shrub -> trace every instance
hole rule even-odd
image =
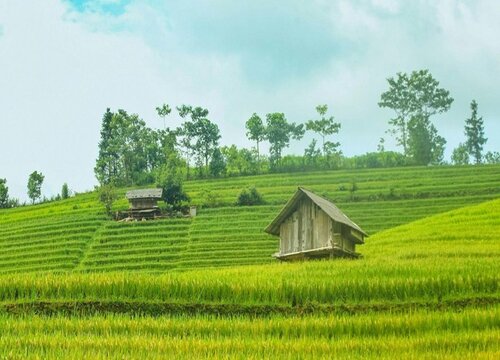
[[[261,194],[259,193],[255,187],[250,187],[252,188],[244,189],[242,190],[238,197],[236,204],[240,206],[248,206],[264,204],[264,201]]]
[[[113,204],[117,197],[116,191],[113,185],[111,184],[103,184],[99,189],[99,198],[100,202],[104,205],[106,212],[107,215],[111,215],[112,211]]]

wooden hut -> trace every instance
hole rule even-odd
[[[280,237],[280,251],[273,256],[279,260],[292,260],[308,258],[341,257],[356,257],[360,255],[355,252],[355,244],[364,244],[364,238],[368,236],[364,231],[331,202],[303,188],[299,187],[297,191],[284,207],[278,215],[265,230],[268,233]]]
[[[158,215],[160,215],[160,210],[157,204],[158,200],[161,200],[162,196],[162,189],[152,188],[154,189],[149,189],[131,190],[126,193],[126,197],[129,202],[129,216],[133,218],[140,219],[144,219],[153,218]]]

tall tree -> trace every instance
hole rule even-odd
[[[214,177],[218,177],[222,175],[226,172],[226,168],[227,169],[225,160],[221,151],[219,148],[215,148],[209,165],[209,170],[210,174]]]
[[[218,146],[220,138],[221,138],[220,131],[217,125],[206,118],[202,118],[195,122],[196,150],[195,150],[200,160],[203,159],[205,167],[209,168],[208,167],[210,159],[215,150]]]
[[[266,139],[266,128],[261,118],[254,112],[253,115],[247,120],[246,125],[247,132],[246,133],[247,138],[256,142],[257,158],[259,161],[260,154],[259,144]]]
[[[99,153],[94,171],[100,184],[108,184],[113,182],[117,186],[121,186],[138,185],[151,182],[151,172],[160,164],[162,159],[158,157],[162,154],[159,136],[156,132],[146,127],[146,123],[135,114],[129,114],[124,110],[120,109],[116,113],[112,113],[108,108],[104,115],[101,132],[101,140],[99,144]]]
[[[112,211],[113,203],[117,200],[118,196],[117,195],[116,190],[112,182],[111,183],[103,184],[99,187],[99,198],[100,202],[104,205],[105,209],[107,215],[110,216],[112,215]]]
[[[294,123],[289,123],[283,113],[270,113],[266,115],[267,127],[267,137],[270,144],[270,158],[271,166],[275,167],[280,163],[282,155],[282,150],[286,147],[288,147],[291,139],[295,139],[298,140],[302,138],[305,132],[303,124],[297,125]]]
[[[29,175],[28,184],[27,186],[28,190],[28,196],[32,201],[34,205],[35,201],[41,197],[41,188],[44,180],[44,176],[43,174],[36,171],[35,171]]]
[[[381,99],[378,104],[380,107],[389,108],[395,111],[396,117],[390,120],[389,123],[393,128],[388,131],[396,137],[397,144],[403,147],[405,157],[409,152],[408,146],[409,132],[408,122],[413,118],[428,119],[435,114],[444,112],[448,110],[452,104],[453,100],[448,91],[443,88],[439,88],[439,82],[433,78],[428,70],[413,71],[410,75],[404,73],[397,73],[396,78],[388,78],[389,90],[381,94]]]
[[[321,151],[317,148],[316,149],[317,140],[313,139],[308,147],[305,149],[304,154],[304,159],[306,164],[309,165],[317,165],[317,161],[320,155],[321,155]]]
[[[102,119],[101,132],[100,130],[101,139],[98,146],[99,148],[99,152],[94,170],[96,177],[100,184],[108,184],[116,177],[119,171],[119,166],[118,151],[116,142],[114,138],[113,123],[112,125],[113,114],[108,107]]]
[[[484,157],[487,164],[500,164],[500,153],[496,151],[488,151],[485,155]]]
[[[188,166],[191,155],[195,155],[197,163],[201,174],[203,164],[207,170],[209,162],[214,150],[218,147],[219,141],[221,137],[219,127],[207,118],[209,110],[199,107],[193,107],[189,105],[183,105],[177,108],[181,117],[186,119],[179,131],[181,138],[181,144],[185,150],[187,157],[187,162]]]
[[[161,167],[156,179],[156,186],[163,188],[163,199],[166,204],[170,206],[172,210],[180,210],[183,201],[189,201],[189,197],[185,192],[183,188],[182,161],[176,149],[172,147],[167,158],[165,163]]]
[[[325,142],[325,137],[331,135],[338,133],[341,127],[340,123],[334,121],[334,116],[326,117],[325,116],[328,110],[328,106],[326,105],[319,105],[315,108],[321,118],[317,120],[309,120],[306,124],[306,129],[317,133],[321,136],[322,140],[322,145],[323,155],[327,155],[327,152],[335,151],[340,145],[339,142],[327,144]]]
[[[157,114],[163,119],[164,125],[164,130],[166,130],[166,117],[171,113],[171,109],[169,105],[167,104],[162,104],[161,106],[157,107],[156,108]]]
[[[258,173],[259,169],[259,163],[257,159],[256,152],[245,148],[239,149],[234,145],[229,146],[225,146],[221,148],[221,152],[224,158],[226,165],[226,171],[230,176],[235,174],[242,175],[247,175],[254,174]]]
[[[61,190],[61,197],[62,199],[66,199],[69,198],[69,188],[67,184],[68,183],[64,183]]]
[[[1,179],[0,177],[0,208],[5,208],[9,207],[9,200],[7,183],[6,179]]]
[[[478,117],[477,111],[478,105],[476,101],[472,100],[470,107],[471,107],[471,118],[466,119],[465,128],[466,141],[465,145],[470,156],[471,156],[475,159],[475,163],[478,164],[482,162],[482,155],[483,145],[487,142],[487,138],[485,138],[484,130],[484,126],[482,117]]]

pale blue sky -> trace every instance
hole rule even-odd
[[[450,111],[433,119],[439,131],[448,141],[446,155],[463,139],[463,125],[472,99],[477,99],[489,139],[485,150],[500,150],[500,87],[500,43],[496,35],[500,33],[500,0],[399,1],[395,0],[230,1],[216,0],[183,1],[57,0],[0,0],[0,120],[2,134],[0,144],[0,177],[6,178],[13,195],[24,199],[28,173],[36,169],[46,174],[45,195],[55,194],[66,181],[76,192],[91,189],[95,183],[93,172],[101,118],[106,107],[137,113],[152,127],[162,126],[153,109],[163,101],[175,106],[184,103],[205,106],[211,111],[211,119],[221,127],[223,144],[251,145],[244,137],[244,122],[253,113],[284,112],[291,121],[303,122],[315,116],[314,106],[325,102],[342,126],[338,139],[347,156],[375,150],[380,137],[385,137],[389,148],[395,148],[385,132],[391,112],[376,106],[381,92],[386,90],[386,78],[399,72],[428,68],[455,99]],[[312,137],[307,136],[304,140],[294,143],[287,152],[301,153]],[[171,121],[174,126],[180,121],[174,116]]]

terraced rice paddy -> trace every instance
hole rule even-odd
[[[107,221],[94,193],[84,194],[64,201],[10,210],[0,210],[0,273],[54,271],[119,271],[123,270],[157,272],[198,268],[273,263],[271,256],[277,249],[277,239],[263,233],[263,229],[273,218],[300,184],[331,199],[370,235],[389,228],[442,212],[500,197],[500,166],[464,167],[436,167],[346,171],[335,171],[299,174],[282,174],[186,182],[186,188],[195,204],[202,205],[199,215],[191,221],[174,219],[142,224],[117,223]],[[263,195],[267,205],[251,207],[237,207],[233,205],[241,188],[255,185]],[[214,208],[203,207],[204,195],[207,189],[219,197],[222,206]],[[352,198],[347,189],[352,181],[356,181],[359,189]],[[115,210],[127,208],[126,200],[122,198],[115,206]]]
[[[430,217],[374,235],[366,248],[364,259],[259,265],[165,273],[160,275],[136,272],[47,274],[43,276],[21,274],[0,276],[0,354],[7,358],[165,358],[329,358],[394,358],[395,351],[402,358],[467,359],[493,359],[499,356],[500,318],[499,273],[500,199]]]
[[[130,223],[119,223],[107,220],[94,194],[84,194],[65,201],[0,212],[0,359],[113,359],[176,358],[258,359],[265,358],[302,359],[336,358],[495,359],[500,358],[500,166],[415,168],[282,175],[188,182],[187,187],[195,202],[201,205],[206,188],[217,193],[222,201],[221,207],[203,207],[197,217]],[[357,260],[314,261],[297,263],[278,263],[269,256],[277,249],[277,239],[262,232],[299,184],[329,197],[371,235],[359,250],[364,257]],[[251,207],[232,206],[241,187],[256,185],[267,201],[266,205]],[[359,187],[354,199],[344,189],[354,177]],[[115,209],[126,207],[125,200],[119,200]]]
[[[101,227],[92,242],[85,258],[80,264],[80,268],[89,271],[98,271],[139,270],[143,269],[165,271],[174,267],[180,259],[181,253],[186,249],[188,242],[188,235],[191,219],[172,219],[167,221],[163,220],[156,221],[125,223],[107,222]]]

